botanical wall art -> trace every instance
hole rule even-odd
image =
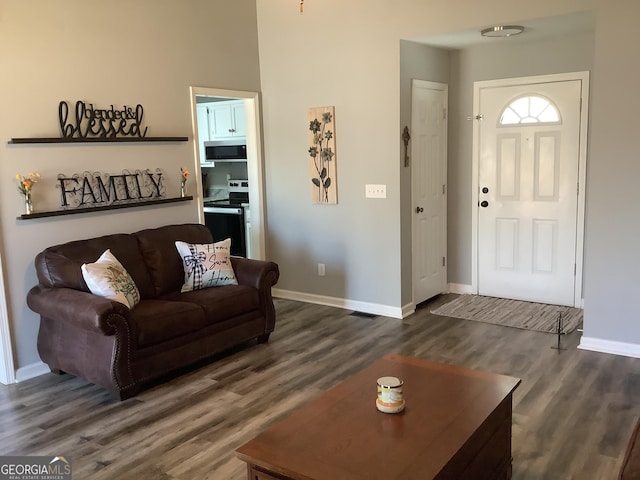
[[[309,133],[310,178],[312,202],[316,204],[337,204],[337,184],[336,149],[335,122],[334,107],[317,107],[310,108],[308,113]]]

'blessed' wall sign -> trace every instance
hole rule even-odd
[[[59,173],[57,187],[61,192],[61,207],[66,208],[82,208],[94,206],[141,202],[152,199],[164,198],[166,194],[163,179],[163,172],[159,168],[152,172],[148,170],[131,172],[124,170],[122,174],[113,175],[96,172],[86,172],[69,176]]]
[[[96,137],[105,138],[128,137],[146,137],[147,127],[142,128],[142,120],[144,113],[142,105],[138,104],[135,108],[126,106],[121,109],[117,109],[112,105],[107,109],[94,108],[93,104],[80,101],[76,101],[74,113],[70,113],[69,105],[62,100],[59,104],[59,121],[61,132],[63,138],[87,138]]]

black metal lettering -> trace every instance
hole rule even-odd
[[[80,205],[86,204],[85,199],[88,195],[90,198],[90,203],[98,203],[92,188],[91,183],[89,177],[85,176],[82,183],[81,192],[82,193],[81,198]]]
[[[127,198],[129,199],[140,198],[140,196],[136,197],[132,195],[136,193],[136,191],[131,189],[135,188],[135,179],[138,176],[135,174],[127,174],[123,175],[125,178],[125,186],[127,194]],[[134,180],[132,183],[131,180],[132,177]]]
[[[143,196],[140,184],[140,179],[138,174],[136,174],[135,177],[135,182],[137,191],[139,198],[148,198],[153,197],[153,192],[149,195],[145,197]]]
[[[147,173],[152,184],[155,188],[155,194],[153,193],[152,192],[151,196],[156,196],[161,197],[161,193],[160,191],[162,179],[162,172],[158,172],[158,181],[156,182],[152,173],[147,171],[146,173]]]
[[[97,176],[97,180],[99,197],[101,202],[111,202],[111,195],[113,192],[114,198],[117,196],[113,179],[110,175],[108,182],[109,189],[107,189],[105,185],[101,176]]]
[[[75,182],[76,186],[79,183],[77,178],[57,178],[60,184],[62,201],[62,207],[70,206],[67,200],[67,194],[71,194],[75,195],[80,189],[76,188],[70,189],[72,190],[67,190],[66,182]]]
[[[110,177],[110,181],[113,182],[114,189],[115,195],[114,201],[120,200],[131,199],[130,197],[126,180],[127,174],[121,175],[115,175]],[[123,193],[124,191],[125,197],[120,199],[118,194],[121,190],[118,188],[118,184],[122,189]]]
[[[136,112],[135,116],[136,120],[135,125],[135,134],[139,137],[145,137],[147,132],[147,127],[144,128],[144,131],[141,131],[142,119],[143,119],[144,111],[142,105],[138,104],[136,108]]]
[[[69,108],[67,103],[62,100],[59,104],[59,122],[61,133],[63,138],[73,137],[77,130],[73,125],[67,124],[68,116],[69,112]]]
[[[75,111],[76,115],[76,126],[78,137],[85,138],[88,132],[87,131],[83,132],[82,129],[82,123],[84,119],[86,110],[86,105],[81,101],[76,102],[76,107]]]
[[[146,136],[148,127],[142,127],[144,112],[142,105],[138,104],[135,109],[126,105],[119,111],[112,105],[107,109],[97,109],[91,103],[87,104],[83,101],[77,101],[75,105],[75,122],[70,122],[68,103],[62,100],[59,104],[58,115],[62,138],[86,138],[90,137],[115,138],[119,136],[142,137]]]

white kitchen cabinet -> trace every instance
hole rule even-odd
[[[217,102],[209,105],[209,140],[221,140],[246,136],[246,118],[244,105],[244,101]]]
[[[246,137],[246,118],[244,101],[239,101],[231,104],[232,115],[233,119],[234,128],[233,137]]]

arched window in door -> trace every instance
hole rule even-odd
[[[561,120],[559,112],[557,108],[551,101],[544,97],[537,95],[530,95],[520,97],[511,102],[503,111],[500,117],[499,126],[509,126],[521,124],[560,124]]]

